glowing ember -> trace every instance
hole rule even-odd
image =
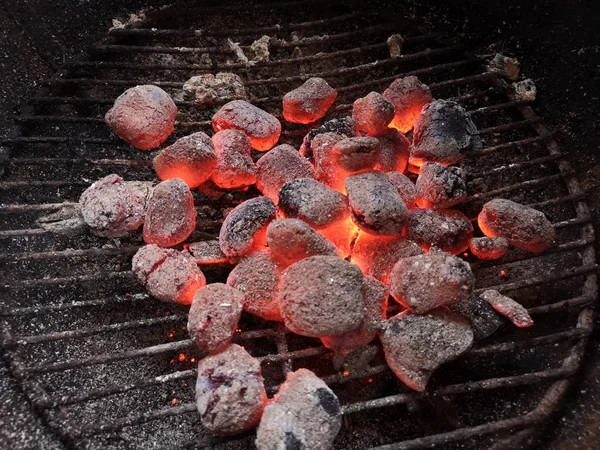
[[[318,231],[336,246],[340,257],[345,258],[350,255],[352,243],[356,238],[360,230],[353,221],[351,217],[347,217],[347,218],[332,224]]]
[[[383,172],[377,171],[372,171],[359,174],[351,175],[346,178],[346,185],[349,203],[353,220],[358,227],[367,232],[380,235],[402,235],[408,211],[397,191]]]
[[[155,148],[162,144],[173,131],[177,110],[176,106],[169,94],[157,86],[149,85],[139,85],[127,90],[117,98],[113,106],[105,115],[105,121],[116,134],[128,143],[141,150],[146,150]]]
[[[435,100],[424,107],[415,125],[409,161],[414,166],[421,167],[426,161],[434,161],[446,165],[454,164],[464,159],[467,151],[479,149],[481,143],[475,126],[464,108],[455,102],[443,100]]]
[[[334,102],[337,96],[337,92],[329,86],[327,82],[321,78],[314,77],[309,79],[301,86],[287,93],[283,98],[283,116],[288,122],[306,124],[313,122],[323,117]]]
[[[227,284],[237,289],[245,295],[244,310],[266,320],[283,321],[279,308],[279,302],[278,298],[281,267],[275,259],[271,250],[265,249],[245,257],[236,265],[230,273],[227,280]]]
[[[351,118],[347,117],[342,118],[336,118],[326,122],[318,128],[313,129],[307,133],[303,140],[300,150],[300,155],[310,160],[308,161],[313,161],[312,142],[317,135],[332,132],[347,137],[351,137],[355,136],[354,131],[354,124]]]
[[[84,220],[95,235],[116,238],[125,236],[139,228],[143,221],[144,208],[129,185],[122,178],[115,174],[111,174],[97,181],[84,191],[80,198],[81,212]]]
[[[391,183],[396,189],[406,207],[410,209],[415,207],[416,197],[416,188],[415,184],[411,180],[411,179],[399,172],[392,171],[394,172],[387,172],[386,175]]]
[[[484,260],[490,260],[499,259],[507,253],[508,249],[508,241],[503,238],[497,238],[481,237],[479,238],[473,238],[470,243],[470,251],[478,258]]]
[[[384,172],[396,171],[401,173],[405,171],[408,162],[410,141],[402,134],[396,130],[392,129],[389,129],[385,132],[377,137],[380,142],[381,149],[379,161],[375,168]]]
[[[338,251],[335,245],[329,241],[321,234],[304,222],[298,219],[279,219],[270,223],[267,229],[267,243],[273,254],[278,261],[286,267],[298,261],[311,256],[320,255],[329,255],[338,256]]]
[[[250,139],[252,147],[259,151],[266,151],[273,147],[278,141],[281,131],[281,124],[275,117],[270,114],[243,100],[235,100],[226,104],[213,116],[212,120],[213,130],[218,131],[229,129],[235,129],[242,130]]]
[[[327,227],[348,217],[350,213],[348,209],[348,204],[345,196],[322,183],[312,179],[305,178],[291,181],[283,185],[279,193],[279,207],[286,217],[297,218],[306,222],[316,229],[320,230]]]
[[[264,195],[268,197],[276,203],[279,201],[278,192],[284,184],[295,179],[304,178],[315,178],[314,169],[308,160],[300,155],[297,150],[286,144],[275,147],[259,159],[256,164],[257,175],[256,186]]]
[[[260,367],[260,362],[247,353],[242,347],[233,344],[218,354],[205,357],[198,365],[198,376],[196,384],[196,405],[201,418],[202,424],[209,432],[219,435],[230,435],[237,434],[255,427],[259,422],[265,406],[267,399]]]
[[[510,320],[515,326],[522,328],[532,326],[534,323],[529,314],[526,308],[525,308],[517,302],[510,298],[502,295],[497,290],[486,290],[480,296],[491,305],[496,311]]]
[[[323,183],[343,193],[344,176],[340,171],[333,158],[333,149],[335,144],[340,141],[346,138],[339,133],[323,133],[316,136],[312,141],[311,145],[315,168],[315,174],[317,179]]]
[[[256,447],[261,450],[274,449],[329,449],[339,431],[342,421],[339,400],[327,385],[312,372],[306,369],[300,369],[295,372],[290,373],[273,400],[266,406],[259,426],[257,430]]]
[[[346,175],[356,173],[373,169],[379,158],[381,150],[381,145],[378,139],[371,137],[354,137],[340,140],[334,144],[331,153],[332,162],[338,166]]]
[[[363,321],[359,327],[349,332],[333,336],[322,337],[321,340],[326,347],[345,355],[353,352],[370,343],[375,337],[377,333],[381,328],[386,317],[388,298],[388,292],[386,286],[372,277],[364,277],[362,289],[363,302],[365,310],[365,316]],[[345,371],[343,376],[348,376],[349,372]]]
[[[153,160],[153,167],[159,178],[163,180],[174,178],[182,179],[190,188],[194,188],[205,182],[211,175],[217,164],[217,158],[210,138],[204,132],[199,132],[179,139],[172,145],[161,151]]]
[[[186,355],[182,353],[181,352],[178,356],[178,360],[181,362],[184,362],[186,359]]]
[[[277,210],[273,202],[269,199],[265,197],[258,197],[243,202],[231,211],[223,223],[220,231],[219,240],[221,249],[229,258],[240,257],[263,245],[265,241],[266,227],[270,221],[275,218]]]
[[[318,337],[334,335],[348,332],[358,327],[364,318],[364,309],[362,297],[362,274],[358,267],[334,256],[314,256],[295,263],[287,268],[283,274],[280,289],[280,308],[286,327],[292,331],[303,336]]]
[[[424,391],[431,375],[441,365],[454,359],[467,350],[473,343],[473,333],[466,319],[443,308],[438,308],[423,315],[419,315],[406,311],[391,318],[387,321],[387,326],[381,337],[382,344],[387,363],[398,378],[410,388],[417,391]]]
[[[401,304],[418,315],[437,307],[451,304],[468,298],[475,282],[473,274],[468,263],[461,259],[442,252],[433,252],[431,253],[400,259],[395,265],[390,276],[390,291],[393,297]]]
[[[385,284],[389,284],[389,274],[394,266],[400,259],[423,254],[423,250],[415,243],[407,239],[400,237],[393,237],[377,236],[362,232],[358,236],[352,251],[352,262],[360,267],[364,275],[371,275]]]
[[[362,136],[367,135],[376,136],[387,131],[388,126],[394,117],[395,111],[393,104],[391,103],[380,94],[375,92],[371,92],[365,97],[357,99],[354,103],[352,117],[357,135]]]
[[[216,168],[211,176],[211,180],[216,186],[226,189],[236,189],[252,185],[256,180],[256,169],[253,161],[251,157],[251,145],[250,140],[242,131],[230,129],[221,131],[213,135],[212,140],[217,158]]]
[[[489,237],[503,237],[512,245],[534,253],[540,252],[547,249],[553,244],[555,237],[555,231],[552,225],[542,212],[509,200],[501,199],[494,199],[484,205],[482,210],[478,217],[478,224],[483,233]]]
[[[189,253],[178,251],[174,249],[166,249],[153,245],[146,245],[138,250],[132,260],[132,270],[151,295],[163,301],[190,304],[194,295],[206,282],[204,276]]]
[[[407,221],[407,238],[415,242],[426,251],[435,248],[456,255],[460,254],[468,248],[473,232],[473,226],[467,217],[459,211],[450,210],[410,209]]]
[[[384,91],[383,96],[393,104],[395,108],[395,114],[393,119],[389,126],[398,130],[403,133],[406,133],[412,129],[423,107],[432,101],[431,93],[429,89],[425,84],[421,83],[417,77],[413,76],[400,78],[393,81],[388,88]]]
[[[234,333],[241,315],[245,297],[242,292],[227,285],[219,283],[215,283],[205,286],[196,292],[188,315],[188,328],[191,340],[200,351],[207,352],[213,352],[224,348],[229,345]]]
[[[143,231],[144,241],[149,244],[156,244],[163,247],[168,247],[176,245],[187,239],[194,230],[196,225],[196,214],[193,197],[188,186],[180,179],[176,178],[161,182],[155,187],[149,199]]]
[[[419,175],[416,182],[416,204],[421,208],[444,209],[449,208],[462,202],[466,199],[467,195],[466,180],[466,175],[463,170],[457,167],[446,167],[441,164],[434,162],[426,162],[421,168]]]

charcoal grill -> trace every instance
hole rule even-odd
[[[13,372],[38,414],[67,448],[251,448],[252,433],[227,440],[210,437],[203,431],[193,405],[196,355],[185,332],[186,310],[150,299],[130,273],[130,258],[142,242],[140,236],[111,242],[89,235],[52,235],[40,227],[36,219],[76,202],[81,192],[96,179],[114,172],[129,180],[154,180],[150,154],[133,150],[110,133],[102,118],[120,91],[138,84],[155,84],[175,95],[192,74],[232,71],[241,76],[254,104],[279,114],[281,96],[310,76],[321,76],[340,92],[332,116],[347,115],[354,98],[384,87],[399,76],[416,75],[431,87],[434,97],[455,99],[468,109],[480,132],[485,148],[462,163],[469,173],[470,195],[463,211],[474,218],[485,200],[500,196],[533,206],[547,213],[557,231],[557,245],[540,255],[512,251],[499,262],[473,262],[479,290],[492,286],[522,302],[537,321],[532,329],[505,328],[435,374],[426,393],[411,392],[395,379],[378,354],[365,369],[335,370],[329,351],[314,340],[296,337],[273,325],[245,316],[235,340],[260,359],[271,394],[291,369],[310,367],[332,387],[343,404],[344,423],[335,445],[336,449],[516,448],[557,408],[581,362],[592,327],[591,305],[597,298],[597,270],[590,213],[566,157],[533,109],[515,96],[510,85],[497,74],[486,71],[485,62],[414,22],[339,2],[296,1],[283,3],[213,7],[170,7],[147,15],[146,21],[111,30],[106,40],[91,49],[87,59],[66,65],[63,72],[44,82],[44,89],[26,105],[13,136],[3,142],[11,152],[0,183],[1,288],[2,342]],[[198,106],[178,98],[179,117],[172,140],[195,131],[210,129],[210,118],[219,104]],[[241,200],[238,194],[215,202],[198,195],[196,200],[203,240],[217,231],[223,210]],[[271,45],[271,60],[250,66],[236,61],[227,39],[240,43],[242,51],[263,34],[283,39]],[[402,58],[391,58],[385,40],[394,32],[405,36]],[[307,129],[286,124],[281,140],[298,146]],[[224,280],[227,267],[206,267],[208,282]]]

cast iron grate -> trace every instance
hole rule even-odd
[[[63,74],[45,81],[43,94],[32,99],[19,118],[16,135],[4,142],[12,153],[0,184],[1,293],[3,342],[13,371],[37,411],[69,448],[250,448],[252,433],[226,440],[206,436],[198,420],[193,399],[196,355],[185,333],[186,309],[153,301],[138,286],[130,270],[130,257],[142,243],[140,236],[112,242],[90,236],[51,235],[35,223],[39,217],[76,202],[81,192],[94,180],[115,171],[130,180],[152,180],[151,154],[133,150],[112,135],[103,123],[104,112],[124,88],[144,83],[157,84],[174,95],[192,74],[231,71],[243,77],[252,102],[279,114],[281,95],[315,73],[327,79],[340,93],[331,115],[347,115],[354,98],[383,88],[398,76],[414,74],[429,84],[436,98],[452,98],[464,105],[479,128],[486,147],[463,163],[469,174],[470,197],[463,209],[471,218],[488,198],[502,197],[529,204],[547,213],[557,230],[557,245],[539,256],[513,251],[497,263],[473,262],[478,289],[492,287],[515,297],[527,306],[537,323],[532,329],[505,329],[435,375],[427,393],[410,392],[394,379],[378,354],[366,368],[335,370],[330,353],[315,340],[298,338],[275,326],[246,316],[235,339],[261,360],[271,394],[289,371],[302,366],[312,368],[336,391],[343,404],[344,424],[335,445],[339,449],[485,448],[513,448],[556,408],[580,363],[592,325],[590,308],[597,295],[594,234],[582,192],[565,157],[537,115],[526,103],[515,98],[509,85],[485,68],[484,62],[409,21],[332,2],[297,1],[284,3],[209,8],[171,7],[150,15],[142,24],[110,31],[108,39],[91,50],[88,60],[68,64]],[[219,104],[196,106],[181,99],[174,138],[196,131],[210,129],[210,118]],[[227,38],[240,42],[242,51],[263,34],[283,39],[271,46],[271,60],[250,66],[235,61]],[[216,202],[197,196],[199,222],[205,230],[196,238],[213,239],[223,210],[241,200],[238,195]],[[390,58],[385,40],[394,32],[405,36],[402,58]],[[286,124],[281,140],[298,145],[307,129]],[[207,267],[209,281],[223,280],[228,268]]]

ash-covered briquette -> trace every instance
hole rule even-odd
[[[287,379],[272,402],[265,407],[261,421],[257,430],[256,446],[257,450],[329,450],[341,426],[341,413],[339,401],[336,396],[326,384],[312,372],[306,369],[300,369],[287,375]]]
[[[210,138],[204,132],[197,132],[185,137],[178,139],[175,143],[161,151],[153,160],[153,167],[158,176],[161,180],[165,180],[173,178],[180,178],[191,188],[196,187],[205,182],[213,173],[217,165],[217,157]]]
[[[316,179],[329,186],[341,192],[343,191],[343,187],[345,175],[341,172],[339,167],[334,159],[333,150],[336,143],[342,140],[346,139],[343,135],[331,132],[332,133],[323,133],[316,136],[312,142],[312,148]]]
[[[532,326],[534,323],[529,314],[526,308],[514,300],[501,294],[496,290],[486,290],[480,296],[491,305],[494,309],[496,311],[511,321],[515,326],[522,328]]]
[[[456,358],[471,347],[473,340],[473,333],[467,320],[458,315],[444,308],[437,308],[423,315],[419,315],[405,311],[391,318],[387,322],[385,330],[380,337],[387,363],[397,377],[401,380],[410,388],[417,391],[424,391],[432,374],[439,366]]]
[[[393,119],[389,126],[398,130],[403,133],[406,133],[412,129],[424,106],[433,100],[429,88],[424,84],[414,75],[394,80],[387,89],[383,92],[383,96],[393,104],[395,108],[395,114]]]
[[[282,144],[272,149],[258,160],[256,164],[256,186],[263,194],[268,197],[276,203],[279,201],[278,192],[284,184],[295,179],[304,178],[315,178],[314,169],[311,163],[304,157],[300,155],[298,151],[288,144]]]
[[[194,345],[202,352],[214,352],[225,348],[230,343],[238,324],[245,301],[245,295],[237,289],[222,283],[214,283],[205,286],[197,291],[193,298],[188,317],[187,329]]]
[[[458,302],[448,306],[449,309],[459,314],[468,320],[472,328],[475,341],[479,341],[488,337],[495,333],[505,322],[503,318],[492,308],[488,302],[482,299],[480,295],[476,294],[472,294],[469,298]]]
[[[322,235],[306,223],[298,219],[285,218],[275,220],[268,225],[266,237],[268,246],[277,260],[286,267],[296,262],[311,256],[320,255],[326,255],[339,256],[336,246]]]
[[[364,318],[364,309],[362,297],[362,287],[363,275],[358,267],[338,257],[332,256],[314,256],[298,262],[288,267],[283,273],[280,288],[279,300],[281,313],[286,327],[296,334],[312,337],[320,337],[345,333],[355,329],[360,325]]]
[[[132,146],[141,150],[148,150],[160,146],[174,130],[174,125],[177,114],[177,107],[167,92],[154,85],[139,85],[127,90],[117,98],[113,106],[105,115],[105,121],[116,134]]]
[[[273,252],[269,249],[264,249],[243,258],[231,271],[227,280],[227,284],[237,289],[245,295],[244,310],[265,320],[278,321],[283,321],[279,308],[279,286],[282,268],[274,257]]]
[[[346,180],[346,186],[352,219],[359,228],[369,233],[380,235],[402,235],[408,211],[396,189],[382,171],[371,171],[348,176]]]
[[[198,375],[196,383],[196,406],[201,418],[202,425],[211,433],[219,435],[234,435],[255,427],[260,421],[267,399],[259,361],[246,352],[243,347],[232,344],[219,353],[205,357],[198,364]]]
[[[395,187],[399,194],[402,200],[406,207],[410,209],[415,207],[416,199],[416,187],[412,180],[405,175],[399,172],[393,171],[391,172],[387,172],[386,175],[391,183]]]
[[[243,202],[232,210],[225,219],[221,227],[219,237],[221,250],[230,258],[240,257],[246,254],[254,248],[262,244],[268,223],[276,217],[277,209],[275,205],[271,199],[264,197],[257,197]]]
[[[475,282],[474,276],[468,263],[461,259],[444,252],[435,251],[430,253],[400,259],[394,266],[390,275],[390,293],[398,302],[416,314],[422,314],[432,309],[465,300],[470,296]]]
[[[552,246],[555,238],[555,231],[551,223],[542,212],[509,200],[501,199],[495,199],[484,204],[478,218],[478,224],[482,232],[489,237],[501,237],[506,239],[510,245],[535,253],[545,250]]]
[[[210,240],[206,241],[202,241],[191,243],[187,248],[194,258],[198,265],[203,265],[222,264],[228,262],[227,256],[220,250],[219,240]]]
[[[416,203],[420,208],[446,209],[456,205],[464,201],[467,197],[466,176],[465,172],[459,167],[448,167],[436,162],[427,162],[421,166],[419,175],[416,182]]]
[[[451,210],[436,210],[416,208],[409,210],[407,222],[407,238],[415,242],[419,245],[427,252],[434,247],[445,252],[457,255],[463,252],[468,248],[473,232],[473,226],[470,221],[464,214],[459,211]]]
[[[283,100],[283,115],[286,121],[294,123],[309,124],[323,117],[334,102],[337,96],[337,92],[322,78],[314,77],[308,79],[300,86],[284,95]]]
[[[347,174],[355,173],[373,169],[379,160],[381,149],[381,145],[378,139],[373,137],[354,137],[344,139],[339,141],[334,144],[332,151],[333,162]]]
[[[328,121],[319,127],[312,130],[304,137],[300,150],[300,155],[310,160],[308,161],[313,161],[312,141],[319,134],[332,132],[348,137],[354,137],[354,123],[350,117],[345,117],[343,118],[336,118]]]
[[[166,249],[152,244],[141,247],[134,256],[132,262],[132,269],[142,285],[146,286],[147,291],[153,296],[163,301],[179,303],[189,305],[197,290],[204,286],[206,282],[205,277],[198,267],[193,257],[187,252],[183,252],[173,249]]]
[[[337,335],[322,337],[321,340],[326,347],[344,355],[347,355],[369,344],[376,336],[378,331],[383,327],[383,323],[386,317],[388,298],[388,291],[385,285],[373,277],[367,276],[363,278],[362,294],[365,311],[365,316],[363,321],[359,327],[349,332]]]
[[[94,234],[105,237],[116,238],[125,236],[139,228],[144,219],[144,211],[143,204],[139,201],[131,187],[119,176],[115,174],[111,174],[97,181],[84,191],[80,198],[81,213],[85,222]]]
[[[247,96],[242,79],[236,74],[224,72],[220,72],[215,75],[211,74],[203,74],[192,77],[183,84],[183,92],[185,100],[191,100],[200,105],[214,103],[218,101],[229,101],[241,99],[245,100]]]
[[[212,121],[213,128],[216,132],[227,129],[237,129],[242,131],[249,137],[252,147],[259,151],[266,151],[272,148],[277,142],[281,133],[281,124],[277,118],[263,110],[243,100],[235,100],[226,104],[213,116]]]
[[[410,142],[403,134],[396,130],[391,128],[377,137],[380,142],[381,148],[379,160],[375,168],[384,172],[396,171],[402,173],[406,170],[409,156],[409,152]]]
[[[455,102],[444,100],[435,100],[425,106],[417,120],[414,129],[413,140],[410,151],[409,164],[419,167],[428,161],[434,161],[446,165],[456,164],[465,158],[467,152],[471,150],[479,150],[481,143],[477,129],[464,108]]]
[[[251,156],[251,144],[250,140],[243,131],[230,129],[217,132],[213,135],[212,140],[216,154],[216,168],[210,178],[213,183],[220,188],[229,189],[236,189],[252,185],[256,182],[256,168]]]
[[[505,238],[485,237],[471,238],[469,247],[474,256],[483,260],[492,260],[499,259],[507,253],[509,244]]]
[[[402,258],[423,254],[424,252],[417,244],[407,239],[400,237],[375,236],[365,232],[361,232],[355,242],[352,252],[352,262],[358,265],[361,269],[363,274],[372,276],[386,284],[389,284],[389,276],[395,264]]]
[[[196,213],[193,196],[187,184],[179,178],[174,178],[159,183],[154,189],[149,199],[143,231],[144,241],[149,244],[156,244],[162,247],[168,247],[176,245],[187,239],[194,230],[196,225]]]
[[[355,133],[360,136],[366,135],[375,136],[382,134],[387,131],[388,126],[394,117],[395,111],[394,105],[380,94],[376,92],[370,92],[367,96],[358,99],[354,102],[353,107],[352,118],[354,122]]]
[[[307,178],[302,178],[285,183],[279,191],[279,207],[286,217],[300,219],[317,229],[321,229],[327,227],[348,217],[350,213],[347,200],[345,196],[337,191],[313,179]]]

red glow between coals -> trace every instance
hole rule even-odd
[[[183,164],[172,165],[169,167],[155,168],[157,174],[162,181],[174,178],[178,178],[182,180],[191,188],[197,187],[199,185],[204,182],[206,177],[198,175],[198,170]]]
[[[359,230],[350,217],[349,217],[341,221],[336,222],[325,228],[318,231],[332,242],[337,248],[341,258],[345,258],[351,254],[351,244],[358,234]]]
[[[419,104],[405,109],[400,113],[397,111],[392,121],[389,125],[390,128],[394,128],[402,133],[406,133],[413,129],[417,119],[420,114],[422,107],[421,103]]]

